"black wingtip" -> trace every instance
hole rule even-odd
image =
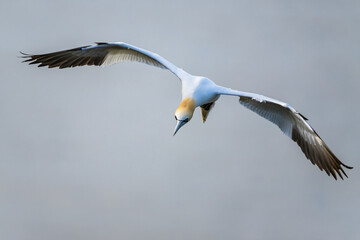
[[[335,179],[336,180],[337,180],[337,176],[336,173],[331,172],[331,174]],[[341,175],[340,174],[341,179],[343,179]]]
[[[344,177],[348,178],[348,176],[344,170],[341,166],[343,166],[347,168],[348,169],[353,169],[353,167],[350,167],[342,163],[340,163],[340,167],[337,169],[335,169],[337,173],[338,174],[336,175],[335,171],[334,174],[332,171],[331,174],[335,179],[335,180],[339,180],[337,178],[337,175],[341,178],[341,180],[344,180],[343,176],[346,176]],[[331,175],[329,174],[328,174],[329,176]]]
[[[348,166],[342,163],[341,164],[341,165],[348,169],[353,169],[353,167]]]
[[[34,62],[33,55],[25,53],[21,51],[18,52],[23,56],[18,56],[18,58],[20,58],[25,59],[21,62],[23,63],[34,64]]]
[[[27,58],[31,57],[31,55],[23,52],[21,51],[18,52],[22,55],[20,56],[16,56],[19,58]]]

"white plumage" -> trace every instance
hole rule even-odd
[[[238,91],[216,85],[213,81],[205,77],[198,76],[194,76],[177,67],[162,57],[155,53],[121,42],[104,42],[93,45],[45,54],[35,55],[30,55],[24,54],[25,62],[29,62],[29,64],[38,64],[39,68],[43,66],[64,68],[88,65],[104,66],[126,61],[135,61],[170,70],[173,73],[181,80],[182,86],[182,101],[175,113],[175,117],[177,122],[174,134],[185,124],[191,120],[194,111],[196,107],[201,107],[203,121],[205,121],[216,100],[222,95],[238,96],[240,104],[275,124],[289,137],[297,143],[310,161],[328,174],[337,179],[337,175],[343,178],[342,173],[347,177],[342,167],[352,169],[344,164],[335,156],[324,142],[308,123],[306,118],[299,113],[292,107],[288,104],[271,98],[256,94]]]

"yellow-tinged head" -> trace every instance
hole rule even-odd
[[[177,109],[175,113],[175,118],[177,122],[174,132],[174,136],[178,130],[184,125],[191,120],[192,117],[195,109],[195,100],[191,98],[185,98]]]

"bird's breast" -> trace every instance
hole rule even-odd
[[[204,104],[216,101],[219,97],[216,90],[216,84],[210,80],[206,78],[202,77],[197,77],[192,81],[188,82],[184,82],[182,88],[182,93],[183,99],[190,98],[194,100],[195,102],[196,107],[200,106]]]

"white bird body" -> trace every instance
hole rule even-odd
[[[337,175],[343,178],[342,173],[347,177],[342,167],[351,168],[342,163],[331,151],[324,142],[309,124],[306,118],[288,104],[275,99],[252,93],[243,92],[216,85],[213,81],[205,77],[198,76],[194,76],[177,67],[166,59],[155,53],[121,42],[105,42],[94,45],[77,48],[45,54],[35,55],[30,55],[24,54],[27,59],[23,62],[29,62],[29,64],[38,64],[39,68],[43,66],[64,68],[88,65],[93,65],[100,66],[109,65],[124,61],[135,61],[144,63],[164,69],[168,69],[180,79],[182,84],[182,100],[175,113],[175,117],[177,121],[174,134],[184,125],[191,120],[195,109],[201,107],[202,119],[204,123],[210,111],[221,95],[237,96],[242,105],[277,125],[286,135],[296,142],[309,160],[327,173],[337,179]]]
[[[219,97],[219,88],[214,82],[207,78],[205,77],[195,76],[185,80],[185,78],[182,82],[182,99],[190,98],[194,99],[196,107],[212,102],[216,101]]]

